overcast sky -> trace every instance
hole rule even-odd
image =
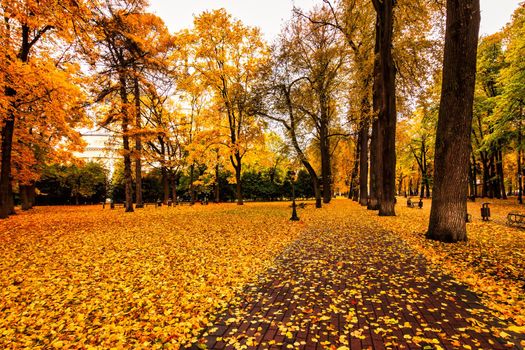
[[[193,15],[197,15],[206,10],[223,8],[247,25],[260,27],[267,40],[271,40],[279,33],[282,22],[290,17],[293,5],[306,9],[310,8],[315,4],[320,4],[323,0],[202,0],[150,0],[152,11],[162,18],[172,32],[192,26]],[[512,13],[517,7],[521,0],[480,0],[482,13],[480,34],[492,34],[502,28],[511,18]]]

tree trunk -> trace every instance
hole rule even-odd
[[[174,173],[171,177],[171,184],[172,196],[173,204],[176,205],[178,204],[177,196],[177,192],[178,178],[176,173]],[[168,194],[168,199],[169,197],[169,193]],[[169,192],[169,190],[167,191]]]
[[[522,153],[521,148],[522,140],[521,119],[520,120],[518,126],[518,143],[517,148],[518,152],[517,157],[517,168],[518,190],[518,202],[519,204],[523,204],[523,183],[522,179],[523,175],[522,168],[522,161],[521,163]]]
[[[242,187],[241,182],[241,172],[236,170],[236,175],[235,173],[236,179],[236,196],[237,204],[239,205],[243,205]]]
[[[12,155],[12,145],[15,128],[15,116],[14,112],[17,108],[11,101],[5,118],[1,133],[1,146],[0,150],[1,156],[0,179],[0,219],[6,218],[10,215],[16,214],[14,204],[12,184],[12,175],[11,171],[12,167],[11,161]],[[31,28],[25,23],[21,25],[22,41],[16,59],[22,62],[28,62],[30,51],[32,46],[38,38],[36,36],[31,42],[30,35]],[[9,98],[14,98],[18,92],[11,87],[5,86],[5,96]]]
[[[384,0],[382,1],[374,0],[375,9],[377,14],[376,33],[376,44],[378,44],[376,51],[376,61],[378,61],[378,75],[374,83],[374,88],[378,90],[379,102],[378,100],[379,137],[381,141],[380,150],[382,157],[382,177],[379,186],[381,188],[379,192],[379,216],[395,216],[395,188],[396,184],[395,177],[396,164],[395,141],[396,125],[397,121],[396,108],[396,89],[395,80],[396,70],[393,59],[392,52],[393,28],[394,21],[393,12],[395,0]]]
[[[136,208],[144,208],[142,186],[142,169],[141,164],[142,146],[142,142],[140,134],[137,134],[135,140],[135,149],[136,153],[135,166],[135,184],[136,204]],[[134,88],[135,110],[135,116],[136,128],[138,132],[141,128],[141,111],[140,90],[138,78],[134,76]]]
[[[36,192],[35,194],[36,187],[35,183],[31,183],[28,188],[28,192],[29,208],[32,209],[35,205],[35,200]]]
[[[380,151],[381,145],[378,133],[379,125],[379,120],[376,118],[373,123],[372,128],[372,132],[370,148],[370,192],[369,199],[367,207],[368,210],[379,210],[380,185],[382,174],[382,162],[381,164],[382,155]]]
[[[161,169],[161,177],[163,192],[163,205],[167,205],[170,196],[169,181],[169,176],[168,171],[164,165]],[[174,202],[176,201],[176,198],[173,198]]]
[[[190,169],[190,179],[189,177],[190,182],[189,186],[190,198],[191,205],[194,205],[195,203],[195,196],[194,183],[193,185],[194,179],[194,168],[195,168],[194,164],[191,164]]]
[[[495,198],[500,199],[501,197],[499,180],[497,176],[496,169],[496,162],[495,153],[492,153],[490,159],[489,166],[490,164],[490,185],[489,198]]]
[[[133,203],[133,183],[131,165],[131,154],[129,138],[128,132],[129,122],[129,114],[127,93],[125,77],[121,73],[120,80],[120,95],[122,106],[122,128],[124,156],[124,168],[125,190],[125,212],[134,212]]]
[[[477,186],[476,182],[477,178],[476,167],[476,160],[474,154],[472,154],[471,157],[471,165],[470,180],[470,196],[476,199],[477,195]]]
[[[362,121],[360,131],[360,152],[359,161],[360,159],[359,168],[359,203],[363,206],[367,206],[368,194],[368,156],[369,126],[368,121]]]
[[[7,218],[10,214],[14,212],[14,205],[12,197],[12,183],[11,164],[12,146],[15,124],[15,116],[13,110],[8,110],[8,116],[4,123],[1,134],[2,139],[1,148],[0,189],[0,218]],[[12,97],[16,95],[16,91],[10,88],[6,88],[6,97]],[[9,107],[14,108],[14,105]]]
[[[501,149],[501,145],[497,152],[497,160],[496,167],[501,190],[501,198],[503,199],[507,199],[507,197],[504,179],[503,155]]]
[[[241,180],[242,171],[241,158],[240,154],[236,151],[235,156],[235,161],[234,163],[232,156],[230,159],[235,171],[236,185],[236,196],[237,204],[239,205],[243,205],[242,185]]]
[[[489,165],[487,157],[485,154],[485,152],[481,152],[481,156],[483,175],[482,173],[483,178],[482,187],[482,198],[488,197],[489,193],[489,187],[490,178],[489,169]]]
[[[403,174],[402,172],[399,176],[398,180],[397,191],[398,195],[400,195],[402,193],[404,178]]]
[[[220,194],[219,175],[219,163],[217,160],[217,164],[215,166],[215,198],[214,202],[217,203],[221,202],[220,201]]]
[[[356,146],[354,157],[354,163],[351,175],[349,190],[349,199],[353,199],[354,201],[358,201],[359,197],[359,193],[357,181],[358,174],[360,161],[359,156],[360,158],[361,137],[361,133],[359,133],[357,139],[355,143],[355,148]]]
[[[20,185],[19,183],[19,190],[21,202],[21,208],[24,212],[25,211],[29,210],[31,207],[29,195],[29,185]]]
[[[476,64],[480,16],[479,0],[447,0],[445,47],[443,69],[442,89],[436,138],[435,159],[434,173],[435,177],[429,226],[426,236],[431,239],[447,242],[467,241],[465,216],[467,212],[466,200],[468,189],[468,169],[471,146],[471,133],[473,109],[473,102],[476,73]]]
[[[328,133],[328,127],[327,122],[328,116],[324,117],[321,117],[320,144],[321,166],[321,173],[323,189],[322,188],[323,196],[323,203],[327,204],[330,203],[332,197],[331,182],[331,172],[330,155],[330,151]]]

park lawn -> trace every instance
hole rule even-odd
[[[428,220],[430,201],[426,201],[423,210],[406,208],[402,198],[396,208],[398,217],[382,218],[346,199],[339,199],[317,211],[311,203],[299,210],[300,222],[290,222],[290,203],[247,203],[243,208],[232,204],[147,208],[127,215],[121,210],[102,210],[100,206],[38,208],[0,222],[0,348],[90,347],[181,347],[197,340],[202,328],[213,320],[211,316],[234,300],[234,296],[246,285],[257,282],[257,275],[264,272],[281,252],[307,229],[335,230],[343,226],[350,210],[357,212],[362,226],[374,230],[388,230],[426,257],[438,270],[449,273],[481,295],[483,302],[494,310],[493,315],[505,320],[511,327],[507,330],[491,330],[504,338],[507,332],[523,332],[525,312],[523,287],[525,232],[504,225],[506,213],[519,209],[509,201],[497,201],[492,204],[493,221],[486,223],[479,219],[479,203],[469,204],[469,211],[474,217],[474,222],[468,225],[469,239],[468,243],[446,244],[425,240],[424,234]],[[490,327],[476,324],[472,327]]]
[[[177,348],[195,340],[202,327],[207,324],[211,313],[225,306],[239,290],[267,267],[286,245],[296,238],[300,224],[290,224],[288,203],[273,204],[250,204],[240,208],[232,204],[167,207],[156,209],[151,207],[127,215],[121,210],[104,210],[99,206],[77,207],[41,207],[0,222],[0,348],[37,348],[97,346],[101,348],[137,346],[147,348],[163,345]]]

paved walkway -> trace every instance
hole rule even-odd
[[[494,336],[491,327],[499,326],[479,303],[477,297],[449,277],[431,269],[424,259],[390,234],[356,220],[342,222],[322,230],[316,230],[306,233],[283,253],[272,268],[256,284],[249,286],[229,310],[217,317],[213,326],[207,329],[198,345],[193,348],[224,349],[392,349],[507,349],[506,341]]]

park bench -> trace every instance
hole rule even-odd
[[[416,203],[414,202],[409,198],[407,200],[407,207],[412,208],[416,208]],[[422,209],[423,207],[423,203],[422,199],[420,199],[417,204],[417,208]]]
[[[523,228],[525,228],[525,214],[522,213],[512,212],[507,215],[507,225],[512,226]]]

